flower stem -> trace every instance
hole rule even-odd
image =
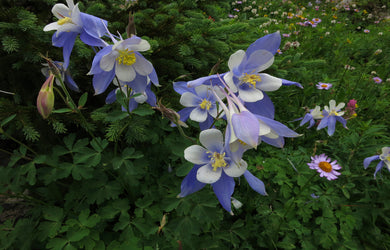
[[[20,145],[24,147],[30,151],[35,155],[37,156],[38,154],[31,148],[22,142],[18,140],[12,136],[6,133],[4,130],[0,129],[0,133],[7,137],[8,138],[12,140]]]

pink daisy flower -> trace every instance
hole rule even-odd
[[[313,157],[311,157],[312,161],[311,163],[307,163],[310,168],[310,169],[314,169],[318,172],[320,173],[320,177],[325,177],[329,180],[334,180],[338,178],[338,176],[342,173],[340,173],[335,170],[340,170],[341,166],[338,165],[336,160],[332,162],[330,158],[324,154],[320,154],[322,155],[317,155]]]
[[[382,79],[378,77],[375,77],[371,79],[375,81],[374,82],[378,84],[382,83]]]
[[[317,89],[323,89],[327,90],[331,88],[332,86],[332,84],[328,83],[324,83],[320,82],[316,85]]]

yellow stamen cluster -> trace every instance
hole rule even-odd
[[[339,115],[336,110],[332,110],[330,113],[330,115],[332,115],[339,116]]]
[[[69,17],[65,17],[63,18],[58,20],[57,23],[59,25],[63,25],[67,23],[71,23],[72,21],[73,20]]]
[[[332,167],[330,163],[328,162],[322,161],[324,162],[320,162],[319,165],[319,169],[320,167],[323,171],[328,173],[332,171]]]
[[[257,88],[256,87],[256,83],[261,81],[261,77],[259,75],[255,74],[250,74],[244,73],[244,74],[240,79],[240,81],[244,83],[248,83],[252,85],[251,87]]]
[[[212,155],[211,160],[213,161],[212,165],[213,169],[213,171],[215,171],[220,167],[225,167],[227,164],[225,160],[224,161],[225,153],[222,154],[215,152]]]
[[[203,99],[201,103],[199,105],[201,109],[205,109],[210,110],[211,106],[212,106],[211,102],[206,99]]]
[[[322,83],[321,87],[325,88],[329,86],[325,84],[323,84]]]
[[[117,60],[119,64],[123,64],[129,66],[135,63],[136,62],[136,58],[134,52],[135,51],[130,51],[127,49],[123,50],[118,50],[119,54],[120,55],[116,58],[116,62]]]

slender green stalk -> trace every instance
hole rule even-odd
[[[24,147],[30,151],[35,155],[38,155],[34,150],[22,142],[13,137],[5,132],[4,130],[0,129],[0,133],[7,137],[8,138],[12,140],[20,145]]]

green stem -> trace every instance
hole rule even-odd
[[[37,156],[38,154],[31,148],[22,142],[13,137],[5,132],[6,131],[0,130],[0,133],[7,137],[8,138],[12,140],[22,146],[26,148],[30,151],[35,155]]]
[[[56,76],[59,80],[61,84],[61,87],[64,92],[66,96],[66,99],[64,98],[67,105],[75,112],[79,115],[81,119],[83,124],[85,124],[85,129],[96,142],[100,148],[101,149],[103,150],[103,148],[92,132],[90,130],[88,127],[88,123],[81,111],[76,105],[66,87],[61,76],[60,75],[56,75]]]

